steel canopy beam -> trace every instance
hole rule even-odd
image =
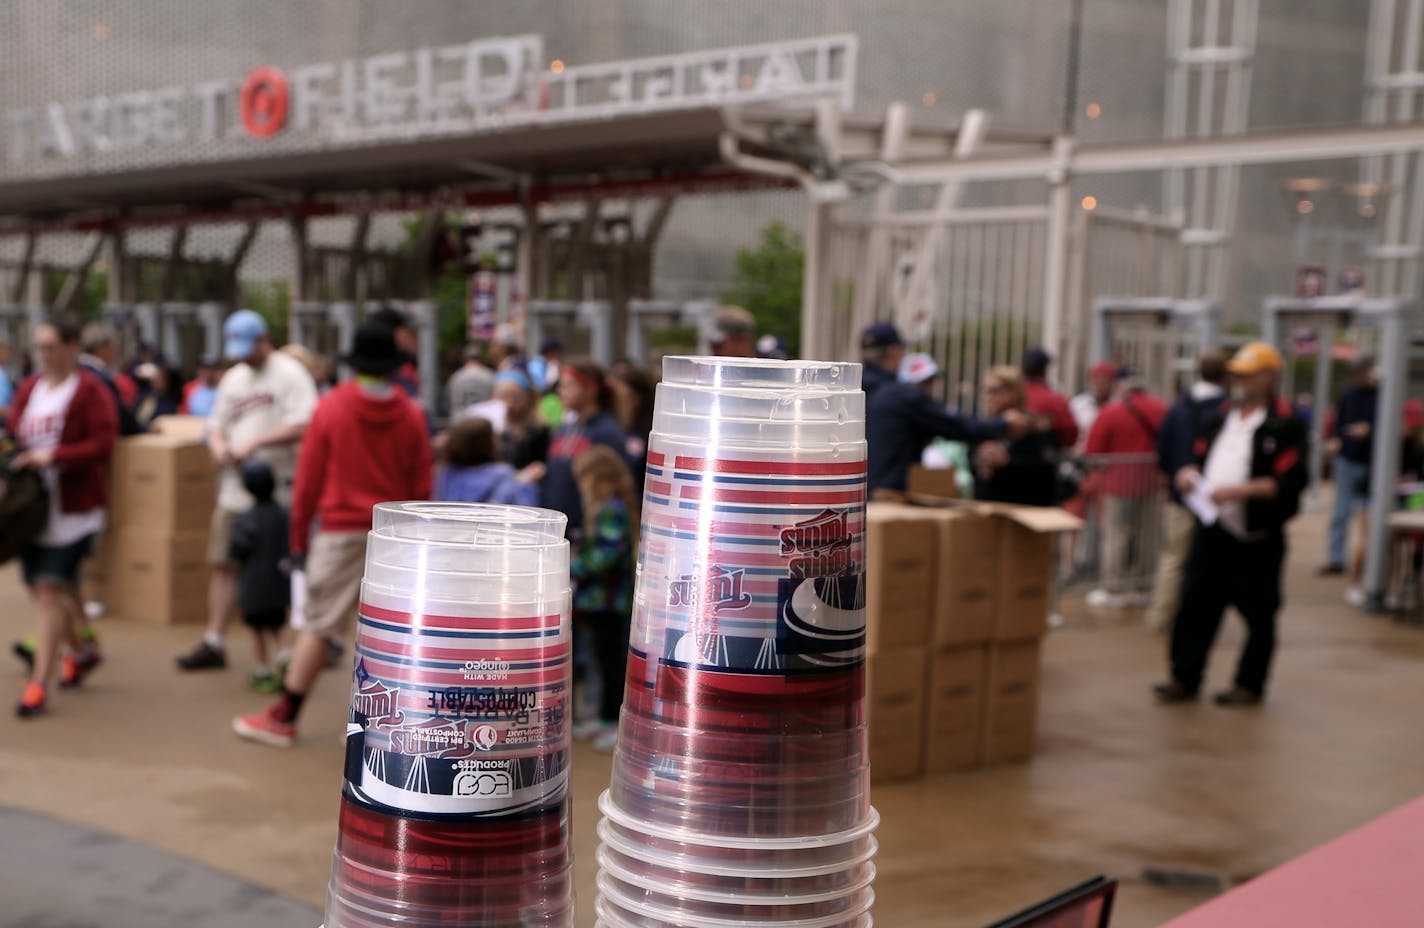
[[[956,180],[962,181],[1050,179],[1062,170],[1074,175],[1133,173],[1208,166],[1273,164],[1356,159],[1363,154],[1392,154],[1424,150],[1424,123],[1403,125],[1257,133],[1233,137],[1196,140],[1175,140],[1078,146],[1065,156],[1046,155],[973,157],[934,165],[887,168],[879,173],[896,184],[923,184]]]

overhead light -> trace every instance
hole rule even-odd
[[[1082,209],[1086,211],[1092,211],[1096,209],[1098,205],[1098,202],[1096,197],[1090,195],[1082,198],[1081,203]]]
[[[935,92],[931,91],[926,91],[922,96],[922,104],[927,107],[930,107],[935,105],[937,101],[937,96]]]
[[[1297,201],[1296,208],[1297,212],[1302,215],[1309,214],[1314,211],[1314,203],[1308,199],[1301,199]]]
[[[1085,114],[1089,120],[1095,120],[1101,116],[1102,109],[1100,103],[1092,102],[1086,105],[1085,110]]]
[[[561,59],[554,59],[550,64],[549,69],[552,73],[559,74],[563,72],[565,68],[565,62]]]

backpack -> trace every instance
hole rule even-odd
[[[0,483],[0,564],[4,564],[16,557],[34,542],[44,530],[48,521],[50,505],[49,493],[40,474],[34,470],[27,469],[8,474]]]

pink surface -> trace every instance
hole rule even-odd
[[[1373,928],[1417,928],[1424,923],[1424,799],[1418,799],[1352,832],[1275,869],[1162,927],[1168,928],[1302,928],[1306,926],[1369,926]]]

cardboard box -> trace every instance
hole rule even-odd
[[[931,510],[886,503],[873,503],[867,507],[867,648],[872,655],[883,648],[923,645],[929,641],[934,602],[933,576],[937,568],[938,529]]]
[[[926,497],[932,499],[958,499],[961,495],[957,479],[957,472],[954,467],[940,468],[928,468],[916,463],[909,468],[905,493],[910,497]]]
[[[153,421],[153,432],[168,437],[195,442],[203,442],[207,431],[208,421],[207,417],[187,415],[168,415],[156,417]]]
[[[985,765],[1024,762],[1032,758],[1035,750],[1037,723],[1040,643],[1036,640],[1006,644],[994,644],[988,650],[988,677],[981,756]]]
[[[935,651],[931,657],[927,693],[927,711],[925,773],[931,775],[974,768],[980,765],[982,754],[989,652],[983,645]]]
[[[124,528],[115,532],[107,582],[108,605],[111,610],[129,619],[160,624],[200,623],[206,619],[208,585],[210,569],[207,563],[208,536],[206,531],[170,533],[156,532],[142,528]]]
[[[997,603],[993,637],[997,641],[1022,641],[1040,638],[1046,630],[1048,614],[1052,605],[1055,580],[1055,534],[1080,529],[1082,520],[1057,507],[995,507],[995,516],[1000,523],[999,538]]]
[[[886,649],[869,659],[867,666],[867,711],[872,782],[884,782],[918,777],[923,769],[925,723],[925,692],[928,652],[924,647]]]
[[[114,455],[111,488],[110,523],[119,528],[144,528],[151,532],[198,531],[209,527],[216,496],[216,473],[210,454],[205,445],[192,439],[162,435],[142,435],[121,440]]]
[[[938,554],[939,566],[936,572],[936,602],[932,641],[938,648],[984,644],[993,638],[998,598],[998,559],[1000,555],[1000,520],[969,509],[954,508],[936,511],[939,539]]]

